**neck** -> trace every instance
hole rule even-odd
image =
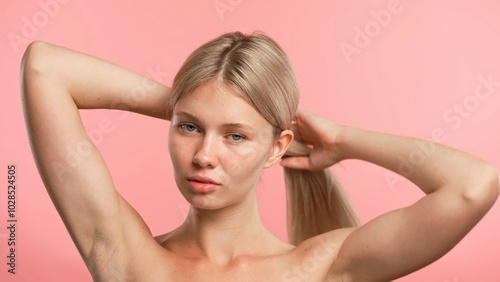
[[[226,265],[230,263],[232,259],[244,255],[262,255],[262,250],[272,251],[277,246],[282,246],[282,242],[266,229],[261,220],[255,195],[252,197],[247,197],[246,201],[220,209],[214,210],[204,210],[191,207],[187,217],[185,221],[178,230],[178,236],[193,251],[196,256],[201,256],[218,265]]]

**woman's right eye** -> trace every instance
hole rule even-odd
[[[195,132],[197,130],[196,126],[195,126],[191,124],[180,124],[179,127],[182,131],[189,132]]]

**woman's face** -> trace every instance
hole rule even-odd
[[[187,201],[195,207],[205,209],[217,209],[236,204],[248,199],[247,195],[253,191],[264,167],[270,166],[279,159],[275,155],[279,150],[272,132],[272,126],[240,95],[226,87],[219,87],[216,82],[211,81],[201,86],[178,101],[173,112],[169,133],[169,150],[174,169],[175,179],[178,187]]]

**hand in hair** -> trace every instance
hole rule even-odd
[[[390,281],[419,269],[441,257],[457,244],[487,212],[491,208],[498,196],[500,184],[497,169],[479,158],[458,150],[424,140],[395,135],[369,131],[347,126],[339,126],[308,111],[299,110],[295,119],[296,123],[292,129],[299,140],[312,147],[308,157],[288,157],[281,162],[285,167],[314,170],[324,168],[344,159],[357,159],[375,164],[400,174],[415,184],[427,195],[412,205],[383,214],[357,228],[347,229],[339,251],[330,272],[332,276],[343,277],[347,281]],[[410,158],[416,151],[426,155],[420,163],[405,168],[401,158]],[[314,191],[308,188],[307,193],[301,191],[300,186],[290,190],[290,195],[298,199],[302,199]],[[318,236],[334,241],[339,238],[338,233],[328,232]],[[298,242],[310,235],[297,233],[293,239]],[[295,212],[296,215],[305,214],[303,209]],[[305,218],[309,219],[318,217],[306,214]],[[336,204],[327,204],[323,211]],[[303,224],[296,230],[305,229]],[[308,156],[305,152],[299,156]],[[289,182],[301,183],[297,180]]]
[[[292,131],[294,132],[295,140],[310,146],[312,150],[309,155],[305,157],[301,156],[288,156],[282,159],[281,165],[289,168],[311,170],[320,170],[328,167],[342,160],[343,158],[337,147],[339,141],[340,131],[344,128],[308,110],[299,107],[296,113],[292,127]]]

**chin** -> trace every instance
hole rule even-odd
[[[213,211],[222,209],[228,206],[228,205],[221,203],[218,201],[209,201],[198,199],[193,198],[188,200],[192,208],[195,208],[199,210]]]
[[[217,196],[216,193],[204,194],[193,193],[188,187],[184,189],[180,189],[181,193],[187,202],[193,207],[198,209],[209,210],[216,210],[224,207],[225,206],[221,201],[220,197]]]
[[[211,211],[220,210],[233,206],[241,204],[242,200],[230,199],[224,198],[219,194],[214,193],[210,195],[191,194],[186,197],[185,198],[190,205],[194,208],[201,210]]]

